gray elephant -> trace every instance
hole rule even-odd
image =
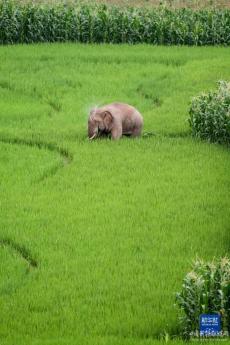
[[[113,103],[97,108],[93,108],[90,112],[88,120],[88,136],[91,140],[103,135],[110,135],[115,140],[121,138],[122,135],[129,135],[133,137],[136,137],[141,135],[143,124],[143,118],[139,111],[132,106],[127,104],[119,103]]]

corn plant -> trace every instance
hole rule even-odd
[[[188,8],[177,9],[175,10],[162,6],[158,8],[147,9],[143,8],[122,8],[114,6],[98,5],[89,5],[79,4],[75,6],[57,3],[52,5],[45,5],[33,3],[16,3],[9,0],[2,0],[0,4],[0,44],[26,43],[43,42],[58,42],[73,41],[87,43],[127,43],[131,44],[142,43],[172,45],[212,45],[217,44],[230,45],[230,9],[207,9],[194,11]]]
[[[220,80],[218,90],[211,92],[203,93],[199,96],[194,98],[192,101],[189,113],[190,113],[189,122],[192,132],[194,136],[214,142],[225,143],[230,143],[230,83]]]
[[[192,271],[187,274],[184,279],[181,292],[176,294],[176,301],[180,309],[182,314],[180,317],[182,337],[189,339],[191,334],[196,333],[199,329],[199,315],[205,313],[209,314],[212,313],[217,313],[221,315],[222,330],[225,331],[230,332],[230,261],[227,257],[207,263],[201,260],[195,261]]]

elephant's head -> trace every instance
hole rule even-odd
[[[104,133],[108,133],[111,131],[113,119],[112,113],[106,110],[101,110],[100,108],[96,108],[96,109],[91,110],[88,121],[88,136],[91,140],[99,136]]]

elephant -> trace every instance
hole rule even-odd
[[[122,135],[128,135],[134,137],[140,136],[142,131],[143,123],[143,118],[139,111],[132,106],[127,104],[121,103],[112,103],[98,108],[98,107],[91,109],[88,120],[88,136],[91,140],[104,135],[111,135],[112,139],[116,140],[120,139]]]

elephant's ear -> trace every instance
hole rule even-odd
[[[109,128],[112,123],[113,119],[113,117],[111,113],[112,112],[106,111],[103,113],[104,123],[107,128]]]

